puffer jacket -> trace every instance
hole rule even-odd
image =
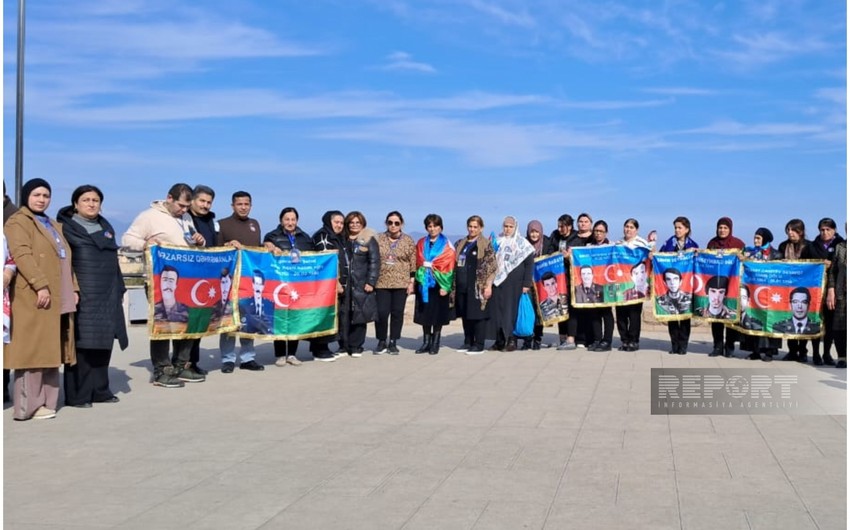
[[[265,235],[263,242],[271,242],[279,249],[285,251],[292,251],[292,245],[289,237],[280,224],[278,227]],[[315,250],[312,238],[305,232],[301,228],[296,226],[293,236],[295,241],[295,247],[300,251],[311,251]]]
[[[63,233],[72,251],[72,267],[78,281],[80,297],[75,320],[75,330],[76,344],[77,348],[111,350],[116,338],[122,350],[127,348],[128,340],[122,304],[123,295],[126,290],[117,257],[118,245],[113,227],[102,215],[97,220],[103,230],[91,234],[73,218],[73,206],[68,206],[58,211],[57,220],[63,225]]]
[[[377,317],[377,303],[375,290],[368,294],[364,289],[367,284],[374,288],[378,280],[380,269],[380,253],[374,230],[365,227],[355,240],[346,239],[344,247],[344,251],[347,257],[348,268],[344,285],[345,291],[344,295],[345,301],[351,300],[351,314],[347,316],[352,324],[361,324],[375,321]],[[348,303],[342,305],[347,308]]]

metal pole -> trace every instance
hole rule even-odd
[[[18,0],[18,24],[17,47],[17,83],[16,106],[16,139],[15,162],[15,191],[16,203],[21,207],[21,193],[23,182],[23,134],[24,100],[24,54],[25,32],[25,0]]]

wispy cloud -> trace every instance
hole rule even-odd
[[[734,35],[728,48],[714,50],[710,53],[716,57],[729,62],[738,67],[748,67],[777,62],[799,56],[823,51],[829,48],[829,44],[817,36],[800,37],[799,35],[788,35],[778,32],[764,32],[744,35],[740,34]]]
[[[535,19],[524,10],[520,11],[515,11],[501,6],[494,2],[489,2],[482,0],[467,0],[467,5],[479,12],[505,25],[527,28],[533,28],[536,24]]]
[[[766,123],[746,124],[735,121],[727,120],[729,121],[717,121],[707,126],[680,131],[678,134],[708,134],[730,136],[786,136],[817,133],[824,133],[824,126],[817,124],[787,123]]]
[[[641,89],[643,92],[655,94],[674,96],[713,96],[722,93],[718,90],[693,87],[683,87],[654,87]]]
[[[390,54],[386,57],[387,62],[379,68],[389,71],[403,71],[430,74],[434,74],[438,72],[432,65],[422,62],[414,61],[410,54],[402,51],[397,51]]]

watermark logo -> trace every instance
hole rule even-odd
[[[675,369],[654,367],[651,371],[651,414],[785,414],[802,412],[801,399],[803,395],[796,375],[779,374],[768,370],[750,369],[685,368]]]

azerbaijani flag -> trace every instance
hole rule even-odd
[[[277,256],[265,250],[243,249],[239,253],[241,262],[237,294],[242,327],[237,334],[248,337],[287,340],[303,339],[335,334],[337,330],[337,291],[339,256],[337,251],[317,252],[300,252],[298,261],[293,262],[291,254]],[[248,308],[256,308],[256,297],[259,293],[267,329],[248,326],[249,315],[241,314]]]
[[[233,280],[238,258],[236,250],[222,247],[212,248],[190,248],[153,245],[147,251],[149,277],[148,281],[150,306],[148,324],[150,335],[157,338],[196,338],[236,330],[236,325],[233,316]]]
[[[428,299],[428,288],[435,286],[446,291],[452,291],[455,270],[456,253],[454,247],[445,235],[440,234],[435,242],[431,245],[428,236],[419,240],[416,247],[417,251],[416,263],[417,267],[415,278],[419,286],[423,300],[427,303]],[[427,250],[425,244],[427,239],[429,244]]]
[[[642,302],[650,296],[648,279],[651,269],[648,248],[632,248],[622,245],[571,247],[571,276],[573,291],[573,307],[595,307],[627,305]],[[602,302],[589,304],[576,301],[575,292],[576,286],[582,285],[581,269],[588,267],[592,270],[594,284],[602,285],[603,292]]]
[[[817,260],[787,261],[753,261],[745,260],[743,264],[741,291],[748,303],[743,308],[750,321],[757,323],[740,331],[753,335],[798,339],[820,337],[823,333],[823,320],[821,314],[826,271],[824,262]],[[794,328],[795,322],[806,322],[805,329],[798,333]]]

